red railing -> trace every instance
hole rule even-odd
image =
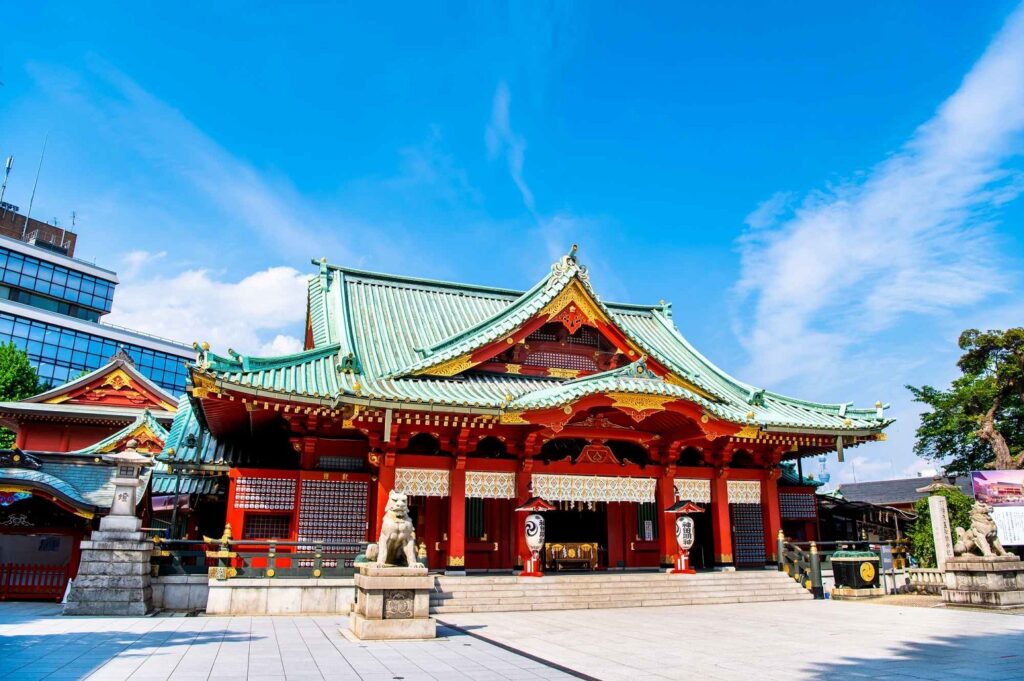
[[[0,564],[0,600],[13,599],[53,600],[60,601],[63,597],[68,580],[68,565]]]

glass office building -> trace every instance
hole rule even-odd
[[[55,386],[104,364],[121,348],[132,358],[137,368],[160,386],[176,394],[184,392],[185,378],[184,362],[194,359],[192,348],[186,345],[103,323],[99,319],[111,310],[114,292],[118,281],[115,272],[17,240],[0,236],[0,342],[13,342],[27,353],[43,381]]]

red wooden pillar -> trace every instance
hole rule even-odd
[[[378,455],[380,459],[379,463],[376,496],[376,510],[374,523],[371,529],[370,541],[376,541],[379,535],[390,492],[394,489],[395,479],[395,453],[393,449]]]
[[[622,503],[611,502],[607,504],[608,540],[608,569],[620,569],[626,566],[626,550],[628,545],[624,536],[623,517],[624,511]]]
[[[525,560],[531,556],[526,543],[525,530],[525,519],[528,514],[521,512],[514,512],[512,532],[516,542],[516,550],[515,565],[518,569],[523,566]],[[531,497],[533,459],[522,459],[520,470],[517,472],[516,489],[516,506],[523,504]]]
[[[765,537],[765,554],[769,562],[777,562],[777,539],[778,533],[781,528],[781,517],[777,484],[777,479],[779,474],[778,469],[773,467],[766,471],[761,490],[762,502],[763,525]]]
[[[656,494],[656,509],[659,514],[660,531],[659,536],[659,550],[661,566],[666,567],[672,566],[678,547],[675,537],[675,515],[664,512],[675,503],[676,499],[674,482],[675,470],[675,465],[666,465],[663,470],[662,475],[658,478]]]
[[[461,573],[465,572],[465,498],[466,458],[464,454],[459,454],[455,460],[455,464],[450,474],[448,547],[447,572]]]
[[[711,502],[712,520],[715,548],[714,555],[716,564],[733,564],[731,533],[731,524],[727,486],[727,469],[723,468],[717,471],[711,482]]]

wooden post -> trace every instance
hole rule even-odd
[[[395,451],[391,449],[382,454],[378,473],[376,502],[376,511],[374,523],[370,533],[369,541],[376,541],[379,535],[390,492],[394,489],[395,477]]]
[[[656,508],[659,518],[660,529],[659,534],[659,553],[662,567],[671,567],[674,563],[674,557],[678,552],[678,546],[675,536],[675,515],[664,512],[675,503],[676,499],[674,482],[675,470],[675,465],[666,465],[657,482]]]
[[[449,526],[448,530],[449,544],[447,567],[446,573],[461,574],[465,572],[465,499],[466,457],[464,453],[460,453],[455,460],[455,465],[450,475],[449,510]]]
[[[515,567],[522,567],[524,563],[531,555],[526,543],[525,530],[525,521],[526,513],[513,513],[513,536],[515,537],[516,547]],[[517,473],[516,484],[517,506],[528,501],[531,495],[531,491],[533,459],[527,458],[521,461],[520,469]]]
[[[771,467],[766,471],[761,490],[762,504],[763,525],[766,556],[769,562],[778,561],[777,548],[777,537],[781,529],[781,515],[777,482],[777,469]]]
[[[733,564],[731,526],[727,486],[727,469],[719,467],[711,481],[711,488],[712,523],[715,545],[715,563],[719,565],[729,565]]]

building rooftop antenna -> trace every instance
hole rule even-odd
[[[45,137],[35,178],[28,208],[25,218],[22,233],[23,241],[27,233],[29,221],[31,215],[34,198],[39,179],[47,145],[49,132]]]
[[[0,184],[0,208],[3,212],[3,217],[6,217],[7,206],[3,201],[9,176],[13,166],[13,155],[9,155],[6,159],[2,184]]]

